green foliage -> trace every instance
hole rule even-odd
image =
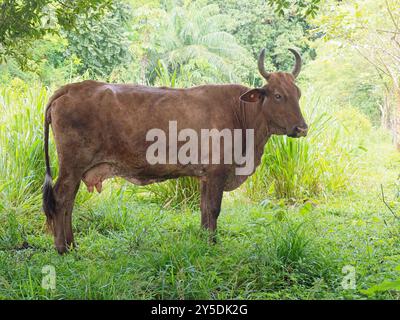
[[[289,10],[293,12],[298,15],[304,16],[305,17],[309,16],[314,17],[317,13],[319,8],[320,0],[297,0],[293,1],[287,0],[268,0],[268,3],[274,7],[276,13],[280,15],[284,15]]]
[[[78,57],[81,62],[78,67],[78,72],[83,73],[87,71],[93,76],[104,77],[109,76],[114,69],[123,64],[130,64],[131,56],[129,49],[129,42],[127,26],[130,20],[131,14],[128,6],[120,1],[115,1],[104,15],[100,22],[91,16],[97,15],[97,11],[90,10],[76,22],[76,28],[67,32],[66,37],[69,43],[66,56],[74,55]]]
[[[168,67],[165,62],[164,62],[160,60],[158,62],[158,66],[155,70],[156,73],[158,77],[158,81],[156,81],[156,83],[162,86],[168,86],[174,88],[176,83],[177,75],[177,73],[175,69],[172,74],[171,76],[168,70]]]
[[[79,234],[79,249],[61,258],[52,248],[51,238],[32,228],[28,232],[29,245],[20,248],[11,243],[3,228],[4,224],[0,224],[0,288],[0,298],[72,299],[79,297],[85,299],[125,299],[129,298],[188,299],[203,298],[224,299],[254,299],[303,296],[302,292],[316,297],[313,281],[318,278],[327,283],[326,287],[334,292],[333,281],[336,274],[334,264],[324,250],[317,233],[305,234],[302,230],[308,223],[294,220],[274,221],[273,210],[266,211],[260,207],[230,207],[234,211],[221,230],[219,245],[208,246],[207,235],[199,230],[198,212],[184,211],[167,211],[153,205],[142,205],[128,192],[119,193],[117,186],[109,184],[98,199],[93,198],[84,205],[77,203],[74,222]],[[57,287],[54,292],[41,289],[42,267],[49,264],[55,266],[57,275]],[[21,227],[31,223],[33,214],[15,216],[16,221]],[[18,245],[21,230],[16,228],[13,237]],[[291,251],[289,260],[280,254]],[[275,232],[281,234],[274,243]],[[124,202],[123,206],[118,206],[120,201]],[[35,221],[35,228],[40,221]]]
[[[293,67],[293,57],[287,49],[293,47],[301,50],[303,59],[306,61],[314,55],[314,51],[310,48],[311,42],[307,31],[310,27],[306,21],[301,16],[291,15],[280,16],[279,14],[275,13],[272,7],[261,1],[254,0],[243,2],[239,8],[236,0],[218,1],[222,12],[234,18],[227,25],[228,30],[237,38],[238,42],[246,48],[252,55],[254,59],[257,59],[261,48],[266,48],[266,53],[265,63],[267,70],[276,71],[290,71]],[[249,74],[256,74],[255,71]],[[250,75],[249,79],[253,79]]]
[[[156,67],[156,63],[160,58],[165,62],[170,70],[177,70],[179,74],[181,66],[192,73],[196,72],[200,75],[192,78],[192,85],[212,81],[232,81],[240,79],[237,70],[237,64],[245,65],[248,58],[247,52],[237,42],[233,35],[225,31],[225,26],[232,18],[226,15],[221,14],[218,5],[212,4],[204,5],[200,2],[193,2],[186,5],[168,8],[164,11],[156,10],[161,16],[162,21],[152,40],[155,46],[148,48],[148,55],[151,59],[148,64],[151,71]],[[150,82],[153,79],[150,74]],[[137,28],[141,27],[140,23]]]
[[[374,125],[380,125],[381,114],[379,105],[383,103],[384,89],[384,85],[372,66],[368,64],[365,60],[352,50],[344,47],[341,42],[331,42],[317,41],[318,49],[318,54],[317,58],[306,66],[303,76],[307,78],[307,83],[324,96],[328,96],[335,105],[354,106],[367,115]]]
[[[306,257],[308,253],[313,253],[313,251],[308,251],[310,248],[310,242],[302,224],[285,223],[279,222],[275,228],[271,228],[273,243],[272,249],[274,255],[280,263],[280,264],[286,268],[290,268],[292,266],[296,264]]]
[[[161,183],[147,186],[146,189],[151,193],[153,200],[165,207],[179,208],[188,207],[194,209],[198,208],[200,203],[200,189],[199,187],[200,183],[198,179],[190,177],[185,177],[177,179],[171,180]]]
[[[380,292],[391,291],[400,291],[400,277],[399,279],[392,281],[385,281],[379,284],[375,285],[370,288],[366,290],[363,290],[363,294],[364,293],[368,295],[372,295]],[[397,272],[398,271],[400,271],[400,266],[396,267]]]
[[[50,33],[57,33],[59,29],[70,30],[76,28],[78,22],[77,18],[83,14],[87,18],[87,11],[95,10],[96,14],[91,15],[90,19],[100,19],[105,9],[110,5],[111,1],[97,0],[58,1],[52,0],[32,0],[26,1],[0,0],[0,6],[1,10],[0,17],[0,61],[9,56],[15,58],[22,67],[26,67],[29,59],[28,48],[32,41],[40,39]]]
[[[30,210],[39,210],[41,201],[39,192],[43,181],[44,169],[42,131],[42,123],[43,107],[47,101],[48,97],[47,90],[42,87],[31,88],[20,80],[16,79],[7,87],[2,87],[0,91],[0,151],[3,156],[0,159],[0,191],[1,189],[0,201],[5,208],[24,207]]]
[[[399,33],[398,21],[400,17],[399,0],[372,1],[368,0],[353,2],[326,1],[321,8],[321,13],[312,21],[316,27],[314,32],[323,38],[324,44],[318,44],[322,58],[329,59],[335,66],[339,75],[331,80],[331,87],[344,88],[338,98],[351,98],[351,105],[356,105],[369,115],[376,125],[381,125],[392,130],[392,134],[395,141],[399,141],[398,110],[400,99],[399,90],[400,62],[397,58],[400,54],[400,48],[397,37]],[[318,82],[319,71],[315,78]]]
[[[32,49],[27,49],[29,52],[29,61],[27,64],[29,71],[20,69],[22,68],[15,59],[10,57],[7,62],[7,64],[0,64],[0,83],[6,84],[14,78],[19,78],[26,82],[40,82],[49,85],[61,85],[65,83],[66,79],[69,79],[77,73],[77,66],[79,63],[79,59],[74,55],[67,58],[64,54],[67,49],[68,44],[66,40],[56,35],[47,35],[42,39],[36,40],[32,43],[33,47]]]

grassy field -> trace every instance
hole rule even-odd
[[[260,201],[248,197],[247,185],[231,193],[226,193],[220,218],[217,244],[209,246],[206,234],[200,230],[200,214],[198,209],[184,205],[176,208],[166,207],[146,189],[139,188],[117,179],[109,181],[101,194],[89,195],[85,188],[81,187],[74,212],[74,227],[78,248],[61,257],[54,250],[52,236],[46,232],[44,215],[41,211],[40,186],[43,175],[43,162],[41,138],[41,112],[47,92],[38,90],[35,97],[26,97],[26,90],[14,105],[23,104],[27,108],[15,110],[8,91],[2,94],[2,105],[8,107],[7,124],[2,117],[1,146],[2,159],[1,163],[0,244],[0,299],[263,299],[375,299],[400,298],[399,292],[383,286],[373,287],[385,281],[394,281],[400,277],[396,268],[400,263],[399,222],[381,200],[381,184],[388,204],[392,206],[395,214],[398,194],[398,169],[400,158],[387,135],[377,130],[368,137],[356,167],[345,189],[295,201],[268,197]],[[56,288],[48,291],[41,286],[48,265],[54,266],[56,274]],[[346,266],[355,270],[355,288],[343,288],[342,283],[347,274]],[[57,161],[53,149],[52,161]]]

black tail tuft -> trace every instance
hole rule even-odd
[[[46,173],[45,180],[43,187],[43,210],[46,216],[47,224],[50,230],[53,231],[52,223],[55,212],[55,210],[56,202],[54,196],[52,182],[52,177],[47,174]]]

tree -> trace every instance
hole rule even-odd
[[[266,1],[253,0],[249,0],[245,2],[239,2],[236,0],[219,0],[217,1],[223,13],[234,18],[232,23],[226,27],[237,38],[238,42],[246,48],[252,55],[254,59],[258,58],[259,53],[262,48],[266,48],[266,58],[265,60],[266,68],[271,71],[282,70],[291,70],[293,63],[293,57],[287,49],[293,47],[300,50],[305,61],[314,56],[314,52],[310,45],[311,40],[307,32],[309,26],[304,17],[294,12],[284,12],[281,14],[276,13],[273,6]],[[259,85],[263,79],[259,78]]]
[[[268,0],[268,3],[274,8],[276,13],[283,16],[289,11],[299,16],[304,17],[309,17],[307,16],[315,17],[319,9],[320,0]]]
[[[68,41],[68,46],[66,56],[75,55],[81,60],[78,70],[80,74],[89,71],[92,76],[106,77],[117,67],[122,64],[127,65],[131,60],[131,54],[129,50],[130,42],[129,38],[128,25],[131,19],[131,8],[123,2],[115,0],[105,12],[100,22],[91,16],[98,13],[94,10],[89,10],[84,16],[82,15],[76,20],[76,28],[63,33]]]
[[[90,19],[101,19],[105,9],[111,5],[112,0],[29,0],[22,1],[20,0],[0,0],[0,62],[7,57],[12,57],[16,59],[22,67],[26,67],[26,64],[29,59],[29,48],[34,40],[43,38],[45,34],[58,33],[60,29],[69,30],[76,28],[77,20],[78,16],[85,15],[93,9],[96,14],[91,14]]]
[[[383,86],[384,94],[384,98],[382,103],[377,105],[381,113],[382,120],[382,124],[392,129],[394,140],[399,151],[400,149],[400,45],[400,0],[388,0],[380,1],[364,0],[356,3],[346,3],[342,4],[334,3],[328,3],[318,21],[321,26],[318,31],[323,33],[326,40],[334,39],[341,41],[343,45],[355,50],[368,64],[374,68],[380,82]],[[390,104],[391,99],[395,101],[394,105]]]
[[[209,68],[208,72],[212,74],[217,78],[219,74],[224,80],[232,80],[240,78],[234,72],[235,62],[242,61],[246,59],[247,52],[238,43],[235,37],[224,30],[224,26],[228,23],[231,18],[226,15],[221,14],[218,5],[212,4],[203,6],[193,3],[186,7],[174,7],[169,13],[166,22],[164,30],[160,35],[159,44],[163,49],[161,56],[172,68],[188,64],[196,64],[198,67],[203,66],[204,69]]]
[[[203,2],[195,2],[180,6],[174,2],[172,5],[153,9],[147,8],[141,11],[147,13],[143,24],[143,16],[138,19],[137,29],[150,26],[155,22],[148,21],[148,16],[157,16],[157,30],[150,33],[145,33],[145,38],[141,42],[146,42],[147,49],[144,54],[146,68],[152,72],[157,66],[160,59],[165,63],[170,71],[177,70],[178,76],[182,73],[186,75],[191,74],[191,84],[214,81],[234,81],[240,79],[237,69],[249,63],[250,58],[248,53],[237,41],[234,36],[226,31],[225,25],[231,23],[231,17],[221,14],[218,5],[213,4],[207,5]],[[148,77],[152,83],[156,74],[152,73]]]

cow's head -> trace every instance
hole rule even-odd
[[[262,111],[267,119],[270,132],[276,134],[285,134],[291,137],[299,137],[307,135],[308,128],[302,115],[299,105],[299,101],[301,94],[300,90],[295,83],[295,79],[300,72],[302,63],[300,54],[295,49],[288,49],[294,54],[296,62],[292,73],[278,72],[267,73],[264,66],[265,49],[263,49],[260,54],[258,61],[258,68],[261,75],[267,80],[267,84],[260,88],[249,90],[240,97],[241,100],[247,102],[261,103]]]

